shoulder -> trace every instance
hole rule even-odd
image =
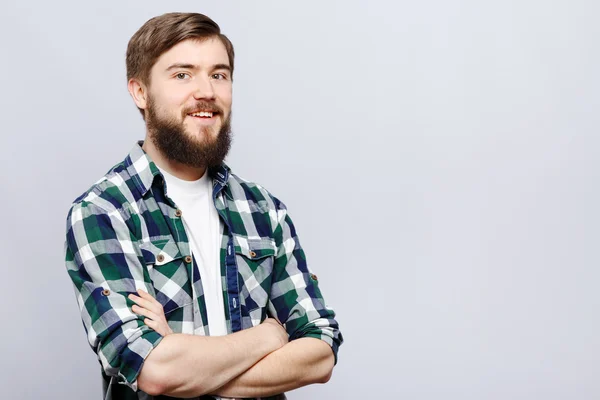
[[[258,183],[251,181],[245,179],[236,174],[231,173],[228,181],[228,185],[234,201],[239,202],[245,202],[265,211],[273,210],[271,211],[285,210],[286,206],[280,199],[275,196],[263,186]]]
[[[69,211],[69,218],[74,211],[79,212],[87,210],[92,211],[95,215],[103,212],[108,213],[128,211],[132,203],[136,202],[136,192],[135,187],[124,160],[111,167],[106,174],[99,179],[85,191],[72,201]]]
[[[285,204],[264,187],[256,182],[249,181],[235,174],[230,174],[227,184],[227,189],[225,192],[227,207],[232,225],[232,229],[234,233],[243,234],[249,237],[255,235],[262,238],[270,237],[276,239],[280,236],[282,222],[286,219],[287,211]]]

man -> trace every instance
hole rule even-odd
[[[231,143],[230,129],[234,48],[215,22],[201,14],[170,13],[149,20],[131,37],[126,54],[128,89],[146,124],[146,139],[137,143],[127,157],[74,202],[67,217],[66,265],[74,286],[87,337],[102,366],[105,399],[144,399],[172,397],[193,398],[286,398],[282,393],[308,384],[328,382],[342,339],[333,311],[325,305],[316,276],[311,273],[285,205],[260,186],[237,177],[223,162]]]

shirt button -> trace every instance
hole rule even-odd
[[[181,217],[182,215],[182,211],[179,209],[177,209],[175,213],[176,218],[177,217]]]
[[[105,289],[102,291],[102,295],[107,296],[111,295],[110,294],[110,290],[106,289]]]
[[[251,250],[250,255],[252,258],[256,257],[256,254],[253,250],[252,252]]]
[[[188,257],[187,255],[184,259],[184,261],[187,263],[191,263],[192,261],[192,257],[188,255]]]
[[[158,262],[163,262],[164,260],[164,255],[162,254],[158,254],[156,258]]]

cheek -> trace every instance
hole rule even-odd
[[[173,87],[169,87],[167,86],[162,88],[160,99],[162,105],[164,109],[170,112],[175,111],[179,113],[182,107],[186,104],[186,100],[190,99],[191,93],[187,90],[183,90],[183,88]]]
[[[177,94],[172,94],[165,98],[165,106],[172,112],[180,113],[182,109],[186,102],[187,97],[183,95]]]
[[[232,93],[231,86],[225,86],[224,84],[224,86],[217,89],[217,95],[219,99],[224,106],[228,108],[231,106],[232,102]]]

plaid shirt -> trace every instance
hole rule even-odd
[[[144,324],[144,317],[131,311],[132,301],[126,297],[140,288],[154,296],[162,305],[170,327],[176,333],[210,335],[202,284],[183,224],[181,212],[167,195],[163,176],[138,142],[124,161],[116,165],[86,192],[75,200],[68,214],[65,250],[66,267],[73,283],[87,338],[102,367],[105,399],[149,399],[153,397],[137,389],[137,377],[148,354],[161,341],[162,336]],[[308,267],[294,227],[284,204],[260,186],[236,177],[225,164],[208,172],[213,182],[213,199],[222,223],[222,236],[220,254],[221,273],[228,334],[258,325],[268,316],[273,316],[283,323],[291,340],[303,337],[313,337],[323,340],[331,346],[337,362],[337,350],[342,341],[334,311],[326,306],[318,286],[317,278]]]

